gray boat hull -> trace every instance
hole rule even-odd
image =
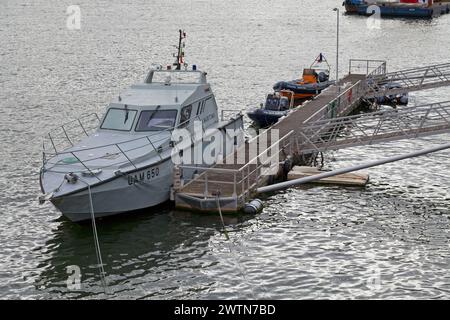
[[[121,213],[130,212],[155,206],[169,200],[171,186],[173,182],[173,164],[170,158],[165,161],[126,175],[95,185],[91,187],[91,192],[94,214],[95,218],[110,216]],[[77,222],[91,219],[91,214],[89,194],[89,189],[84,189],[75,193],[50,199],[54,206],[66,217],[72,221]],[[156,168],[159,175],[152,177],[152,169],[154,173]]]

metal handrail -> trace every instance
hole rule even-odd
[[[156,152],[162,161],[161,153],[170,149],[171,147],[164,148],[159,151],[154,146],[149,137],[159,134],[162,131],[170,131],[166,129],[151,135],[142,136],[138,138],[132,139],[118,143],[114,143],[90,148],[85,148],[81,149],[62,152],[56,152],[52,157],[59,155],[70,154],[80,162],[83,167],[84,167],[92,173],[88,166],[85,164],[88,162],[104,158],[104,155],[98,157],[85,160],[81,160],[75,153],[83,152],[91,150],[99,149],[114,146],[120,151],[112,154],[117,155],[122,154],[128,161],[119,161],[113,164],[106,166],[100,168],[106,168],[118,165],[121,165],[125,163],[129,163],[136,168],[135,164],[133,162],[127,154],[128,152],[144,148],[150,146],[153,148],[150,152]],[[131,142],[135,142],[143,139],[147,139],[147,143],[141,146],[125,150],[124,150],[119,146]],[[182,126],[188,122],[192,122],[185,128],[189,128],[189,126],[194,125],[196,119],[201,120],[197,114],[196,116],[180,124],[176,127],[170,129],[171,130],[178,128]],[[43,165],[49,162],[44,160]],[[53,163],[54,166],[58,165],[57,163]],[[204,133],[204,128],[202,124],[202,129]],[[165,140],[163,139],[159,139],[158,141]],[[45,160],[45,150],[44,152],[44,158]]]
[[[230,173],[236,172],[239,170],[237,169],[228,169],[224,168],[208,167],[202,167],[186,165],[180,165],[179,168],[182,169],[198,170],[206,172],[206,171],[210,172],[215,171],[213,172]]]
[[[294,130],[291,130],[285,135],[281,138],[276,141],[275,143],[271,144],[271,146],[267,147],[265,150],[255,157],[248,162],[242,167],[238,170],[240,171],[243,171],[246,167],[252,164],[256,161],[264,154],[270,149],[271,150],[275,145],[279,145],[281,141],[283,141],[293,134]],[[267,132],[266,130],[263,134],[266,132]],[[260,134],[259,136],[261,136]]]
[[[444,63],[443,63],[425,66],[422,67],[405,69],[398,71],[391,72],[386,74],[387,76],[398,73],[398,72],[407,73],[412,73],[416,72],[425,71],[432,68],[437,69],[445,68],[449,68],[450,67],[450,63],[448,62]]]
[[[336,114],[339,114],[346,108],[364,96],[366,89],[365,81],[360,80],[354,84],[341,93],[335,98],[329,102],[317,111],[307,119],[303,122],[306,123],[311,122],[314,118],[323,113],[318,119],[314,120],[314,122],[322,120],[329,117],[331,110],[325,113],[324,110],[329,108],[333,103],[337,103],[336,110]],[[352,92],[351,101],[348,101],[348,99],[341,99],[344,97],[349,95],[349,92]]]
[[[300,150],[305,153],[313,151],[317,152],[332,149],[336,150],[341,148],[355,146],[368,145],[378,142],[384,142],[428,135],[437,134],[450,131],[450,101],[438,103],[434,103],[418,106],[406,107],[399,110],[385,111],[379,111],[367,114],[357,115],[339,118],[331,120],[323,120],[318,122],[303,126],[296,137]]]
[[[121,142],[117,143],[113,143],[105,145],[87,148],[80,149],[76,150],[59,152],[54,153],[50,153],[53,157],[59,155],[69,154],[73,152],[76,152],[89,151],[108,147],[115,146],[132,142],[136,142],[136,141],[148,139],[149,136],[141,136],[141,137],[134,139]],[[144,147],[148,145],[147,144],[142,146],[126,150],[127,151],[133,151]],[[98,157],[100,158],[93,158],[85,161],[97,160],[102,157]],[[158,142],[165,139],[159,139],[161,140],[156,140],[156,142]]]
[[[195,117],[185,121],[184,122],[177,125],[176,127],[168,128],[158,131],[149,135],[141,136],[139,138],[135,138],[121,142],[119,143],[122,144],[137,141],[141,139],[147,139],[147,138],[155,136],[163,132],[171,131],[180,127],[186,123],[192,121],[193,119],[197,119],[200,120],[199,115],[196,115]],[[77,150],[75,151],[85,151],[92,150],[105,147],[112,146],[116,145],[118,143],[110,143],[112,144],[108,144],[97,147],[85,148]],[[68,153],[71,151],[67,151],[59,152],[55,149],[55,155],[61,154]]]
[[[234,184],[233,194],[236,194],[237,190],[237,185],[242,185],[242,195],[246,194],[257,184],[259,179],[262,175],[258,173],[261,168],[272,162],[272,159],[280,154],[283,150],[283,148],[279,149],[278,153],[272,154],[263,162],[252,163],[258,160],[263,155],[292,136],[294,130],[291,131],[273,143],[262,152],[260,153],[250,161],[238,169],[231,169],[212,167],[202,167],[182,165],[178,167],[182,170],[186,169],[197,170],[203,172],[198,176],[190,179],[183,187],[184,188],[195,182],[200,182],[204,183],[203,194],[207,194],[208,183],[225,184],[227,185]],[[233,182],[221,180],[212,180],[208,179],[208,173],[213,173],[219,173],[233,174]],[[250,183],[250,177],[256,173],[258,175],[252,183]],[[247,182],[247,191],[244,191],[243,183]],[[259,137],[268,131],[266,129],[263,133],[253,138],[252,140]],[[292,142],[290,139],[288,144],[283,147],[290,146]],[[240,174],[241,176],[240,180],[237,180],[237,175]],[[251,170],[250,166],[255,164],[255,168]]]
[[[280,144],[280,142],[285,140],[294,133],[294,130],[292,130],[289,132],[270,146],[266,148],[266,149],[251,160],[244,165],[245,166],[238,168],[240,169],[231,169],[212,167],[201,167],[185,165],[180,165],[179,168],[182,169],[192,169],[204,171],[211,171],[228,173],[231,172],[240,172],[244,170],[247,166],[254,164],[254,161],[257,161],[265,152],[266,154],[269,149],[271,149],[276,145]],[[269,130],[271,129],[266,129],[264,133],[257,136],[252,139],[253,140],[259,137]]]
[[[435,88],[450,85],[450,63],[444,63],[435,65],[397,71],[380,75],[373,76],[367,81],[368,87],[367,97],[372,98],[377,96],[381,96],[406,93],[407,92]],[[384,86],[390,83],[399,84],[400,88],[391,88]]]
[[[84,114],[81,115],[76,119],[66,122],[59,126],[49,131],[49,133],[58,129],[61,127],[66,126],[75,122],[80,122],[81,119],[90,116],[95,115],[98,120],[100,121],[100,118],[99,118],[97,113],[93,112],[92,113]]]
[[[385,60],[380,60],[360,59],[350,59],[349,62],[349,74],[356,74],[352,72],[352,71],[354,67],[353,64],[355,62],[361,62],[365,63],[365,67],[366,71],[365,76],[370,76],[376,74],[381,74],[386,73],[386,69],[387,63]],[[376,63],[377,65],[373,67],[371,67],[371,63]],[[364,67],[358,66],[358,70]],[[373,69],[373,70],[369,72],[369,69]]]
[[[168,128],[161,130],[149,135],[141,136],[139,138],[135,138],[128,140],[120,142],[119,144],[123,144],[132,142],[137,141],[141,139],[147,139],[154,136],[159,134],[162,132],[172,131],[179,128],[185,124],[185,123],[194,121],[196,120],[201,121],[200,117],[201,116],[197,115],[192,118],[181,123],[174,127]],[[110,143],[112,144],[108,144],[97,147],[85,148],[76,150],[77,152],[82,151],[87,151],[116,145],[116,143]],[[58,152],[55,147],[55,153],[49,153],[51,154],[58,155],[72,152],[70,151],[66,151]],[[75,120],[69,123],[75,122],[78,120]],[[242,115],[239,112],[238,116]],[[202,129],[204,132],[204,129],[202,125]]]

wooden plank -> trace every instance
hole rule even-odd
[[[348,173],[315,181],[314,183],[323,184],[332,184],[348,186],[365,186],[369,181],[369,175],[365,173]],[[292,170],[288,175],[288,180],[292,180],[307,177],[313,176],[325,172],[314,167],[300,166],[295,166]]]

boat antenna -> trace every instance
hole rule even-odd
[[[326,64],[329,70],[330,68],[330,66],[327,60],[323,54],[321,53],[320,53],[315,60],[311,65],[310,67],[312,70],[313,66],[314,66],[318,64],[325,63],[326,63]]]
[[[321,53],[320,53],[312,64],[311,63],[310,69],[319,70],[325,70],[325,72],[329,74],[331,68],[327,60],[323,54]],[[327,67],[326,69],[321,67],[321,66],[324,62],[325,63]],[[318,80],[316,81],[321,82],[319,78],[316,79]]]
[[[184,30],[179,29],[179,40],[177,48],[176,61],[173,65],[174,65],[176,70],[180,70],[182,65],[184,65],[184,52],[185,44],[184,40],[186,37],[186,32],[182,31]]]

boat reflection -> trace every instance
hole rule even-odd
[[[136,283],[158,281],[173,270],[181,269],[188,266],[195,268],[203,256],[210,251],[209,244],[212,237],[221,236],[218,232],[223,228],[219,215],[198,214],[188,212],[174,211],[171,205],[163,205],[148,211],[136,214],[121,215],[102,220],[97,220],[97,228],[108,288],[109,293],[135,290]],[[54,237],[44,245],[45,251],[40,253],[48,256],[37,268],[42,271],[35,284],[36,288],[40,291],[59,296],[72,298],[95,297],[104,297],[99,275],[91,225],[87,223],[83,224],[76,224],[64,219],[59,219],[60,224],[54,232]],[[79,266],[81,273],[81,282],[82,286],[80,290],[68,290],[67,285],[67,280],[69,276],[66,269],[70,266]],[[236,216],[224,216],[225,223],[229,229],[239,228],[239,225],[253,217],[249,215],[240,215]]]

